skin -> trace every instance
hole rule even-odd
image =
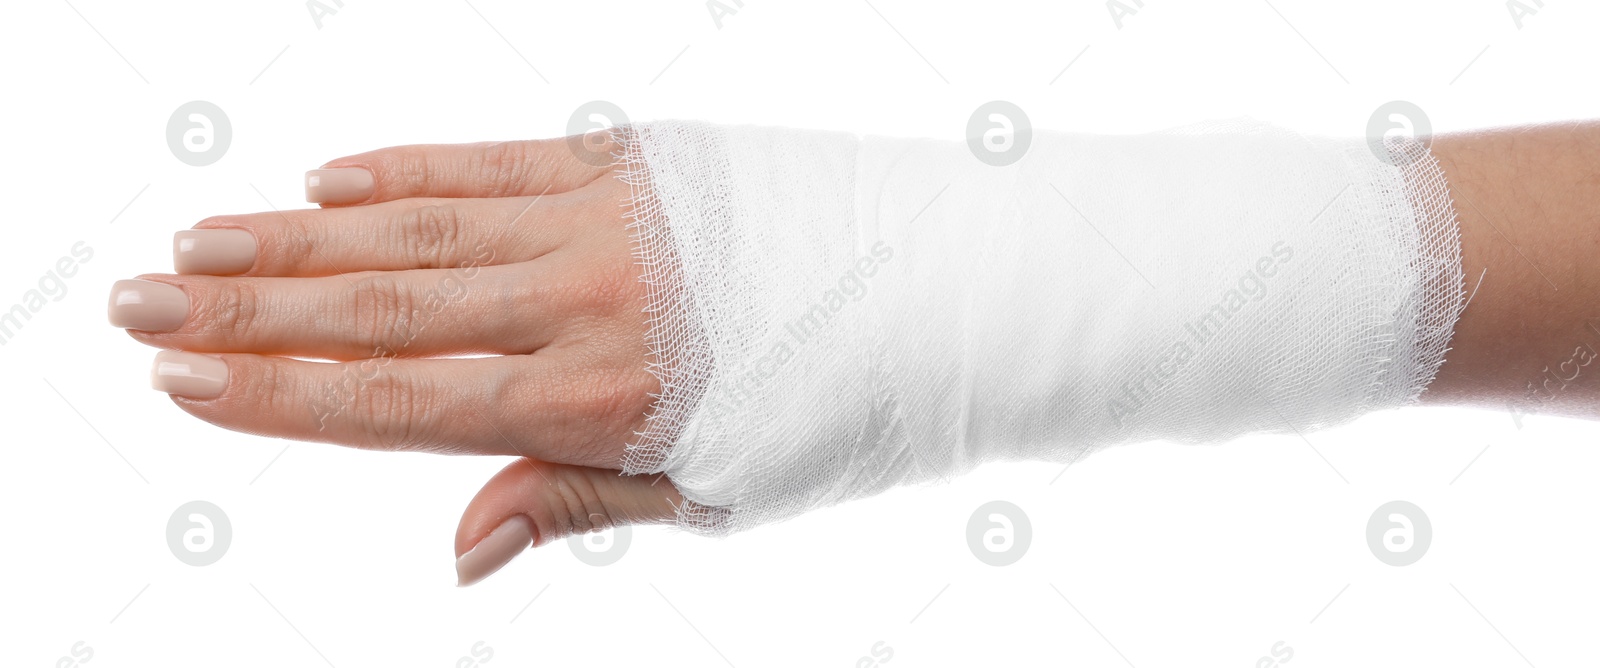
[[[1510,410],[1515,415],[1535,413],[1600,419],[1600,366],[1589,363],[1600,349],[1600,262],[1600,130],[1600,122],[1590,121],[1436,136],[1431,147],[1446,177],[1461,228],[1462,258],[1467,292],[1477,291],[1457,323],[1445,363],[1423,397],[1424,403]]]
[[[523,456],[492,478],[468,505],[457,531],[454,553],[459,557],[512,515],[528,515],[534,527],[534,546],[610,525],[668,522],[683,499],[669,481],[656,476],[619,476],[624,446],[641,427],[659,383],[647,370],[645,293],[633,255],[623,201],[630,193],[613,166],[594,166],[578,159],[563,139],[458,145],[393,147],[338,159],[323,167],[361,167],[374,174],[374,195],[356,205],[207,218],[195,229],[245,229],[256,237],[257,262],[238,276],[147,274],[138,278],[179,286],[190,296],[191,315],[178,330],[162,333],[128,330],[134,338],[153,347],[216,354],[229,365],[229,382],[220,397],[203,401],[173,395],[182,410],[220,427],[255,434],[382,450]],[[465,284],[465,296],[435,307],[428,303],[448,286]],[[368,379],[349,394],[329,393],[350,378]],[[336,360],[340,365],[301,361],[286,356]],[[493,356],[468,359],[438,359],[469,354]]]
[[[518,513],[532,519],[535,546],[612,524],[670,522],[682,497],[669,481],[656,476],[618,476],[625,443],[641,428],[659,384],[647,370],[645,296],[627,228],[628,187],[616,179],[616,166],[593,166],[577,158],[563,139],[478,144],[392,147],[339,159],[324,167],[361,167],[374,174],[375,193],[352,206],[213,217],[195,227],[248,229],[257,239],[258,260],[248,273],[228,277],[152,274],[139,277],[183,287],[193,304],[188,322],[170,334],[129,330],[138,341],[161,348],[217,354],[229,364],[229,383],[220,398],[202,401],[173,396],[183,411],[230,430],[373,449],[522,456],[491,479],[467,506],[455,537],[457,557]],[[1462,262],[1472,300],[1457,324],[1448,356],[1423,402],[1600,417],[1600,367],[1573,359],[1583,345],[1600,351],[1600,310],[1590,302],[1599,289],[1600,123],[1576,123],[1445,135],[1432,140],[1461,224]],[[427,316],[420,306],[455,272],[469,272],[464,297]],[[347,373],[369,379],[332,414],[318,408]],[[1536,403],[1527,403],[1529,385],[1547,377],[1547,368],[1575,378]],[[299,361],[289,356],[341,361],[341,365]],[[493,355],[474,359],[439,359],[466,354]],[[369,359],[384,356],[375,372]]]

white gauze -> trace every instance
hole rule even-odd
[[[1155,440],[1210,444],[1251,432],[1311,430],[1416,400],[1441,364],[1463,297],[1456,221],[1438,165],[1417,142],[1390,143],[1400,160],[1380,161],[1365,141],[1310,137],[1251,122],[1214,124],[1135,137],[1036,132],[1023,159],[1003,168],[981,163],[963,143],[854,136],[812,131],[657,121],[620,130],[638,254],[650,292],[650,350],[663,388],[645,428],[627,448],[624,473],[664,473],[684,495],[678,525],[706,535],[742,530],[903,485],[950,479],[986,462],[1008,460],[1070,461],[1108,445]]]

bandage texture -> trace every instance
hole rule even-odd
[[[626,450],[624,473],[664,473],[684,494],[678,525],[706,535],[739,531],[904,485],[948,480],[989,461],[1070,461],[1107,446],[1150,441],[1217,443],[1252,432],[1305,432],[1416,401],[1442,362],[1463,298],[1457,225],[1441,172],[1423,144],[1394,139],[1378,152],[1364,140],[1313,137],[1239,120],[1129,137],[1036,132],[1023,159],[1003,167],[984,163],[963,143],[682,122],[637,124],[618,131],[637,253],[650,293],[648,345],[663,389],[645,426]]]

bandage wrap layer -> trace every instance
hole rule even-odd
[[[638,254],[650,292],[650,348],[663,389],[645,428],[627,448],[624,473],[665,473],[688,500],[679,510],[678,525],[706,535],[738,531],[903,485],[948,480],[986,462],[1012,460],[1072,461],[1101,447],[1152,440],[1213,444],[1250,432],[1304,432],[1415,401],[1439,369],[1463,300],[1458,231],[1441,172],[1422,144],[1391,141],[1392,160],[1379,160],[1366,141],[1310,137],[1251,122],[1213,124],[1133,137],[1036,132],[1022,160],[1000,168],[976,159],[965,143],[876,138],[810,131],[660,121],[619,130]]]

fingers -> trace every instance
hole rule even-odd
[[[476,354],[520,354],[532,352],[548,343],[577,291],[558,263],[524,263],[504,266],[361,273],[317,278],[270,278],[150,275],[114,285],[110,318],[141,342],[157,347],[206,352],[244,352],[336,360]]]
[[[614,470],[553,464],[521,458],[493,477],[469,504],[458,527],[455,543],[459,586],[468,586],[490,575],[530,547],[544,545],[571,535],[623,525],[671,522],[682,499],[680,493],[662,476],[623,476]]]
[[[307,172],[307,201],[327,205],[354,205],[417,197],[480,198],[527,196],[562,193],[577,189],[611,170],[611,166],[593,158],[582,159],[567,138],[449,145],[412,145],[386,148],[333,160],[320,169]],[[595,136],[609,143],[609,133]]]
[[[435,268],[512,263],[533,259],[552,250],[569,237],[574,226],[559,224],[575,213],[546,197],[461,200],[410,200],[357,208],[300,210],[211,217],[174,236],[174,264],[179,274],[268,276],[324,276],[361,271]]]
[[[246,433],[299,440],[326,442],[370,449],[527,456],[560,463],[614,467],[621,461],[623,443],[640,427],[656,384],[645,369],[607,370],[554,355],[412,360],[385,358],[343,363],[322,363],[247,354],[208,355],[170,350],[159,352],[152,370],[152,386],[171,395],[182,410],[218,426]]]

